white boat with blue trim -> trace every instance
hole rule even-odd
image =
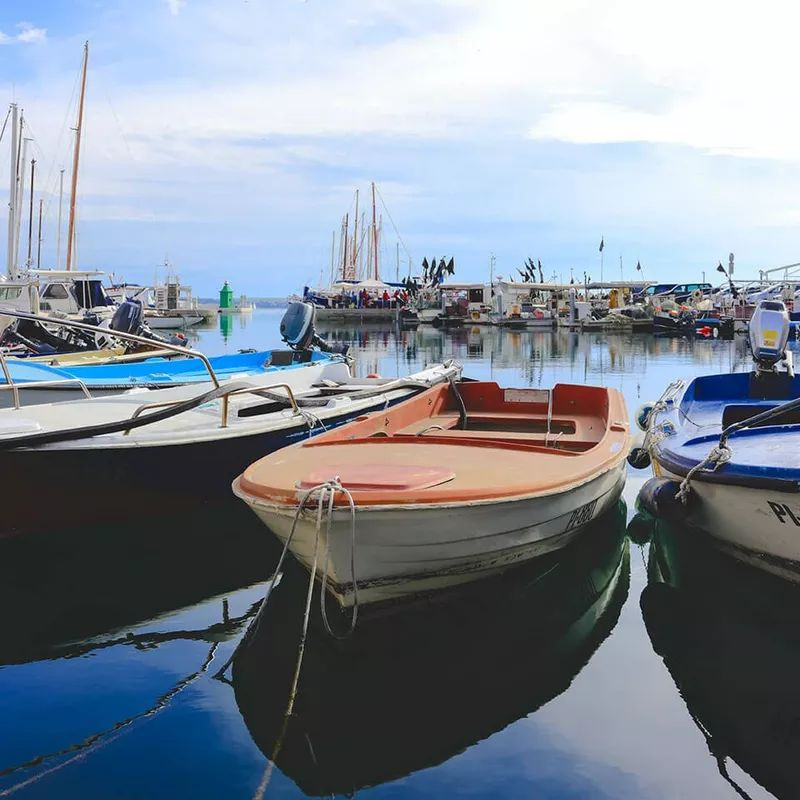
[[[696,378],[685,387],[676,381],[653,407],[641,410],[639,423],[646,421],[646,440],[632,452],[630,461],[642,467],[651,457],[655,477],[645,484],[639,498],[650,512],[680,520],[709,534],[717,545],[740,560],[800,583],[800,378],[795,376],[787,345],[790,318],[782,302],[761,301],[750,323],[750,342],[755,364],[753,372],[712,375]]]

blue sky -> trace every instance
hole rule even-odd
[[[224,278],[251,295],[281,295],[328,274],[331,236],[359,186],[363,196],[374,178],[411,258],[454,255],[460,279],[485,278],[491,252],[497,257],[496,273],[509,275],[529,256],[542,260],[546,274],[599,276],[599,239],[605,237],[605,276],[618,277],[620,255],[626,278],[640,260],[649,279],[697,279],[734,251],[739,275],[797,260],[800,164],[793,37],[799,15],[790,4],[768,2],[740,12],[725,3],[677,1],[658,13],[631,0],[600,4],[462,0],[228,0],[148,0],[47,2],[7,0],[0,7],[0,93],[24,107],[46,208],[42,262],[54,264],[58,169],[68,166],[75,86],[83,40],[91,40],[87,114],[80,175],[78,265],[105,269],[129,280],[150,280],[165,256],[200,294],[213,293]],[[393,277],[396,234],[385,219],[384,277]],[[8,138],[0,142],[0,193],[8,184]]]

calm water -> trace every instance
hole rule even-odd
[[[795,767],[800,749],[800,616],[795,593],[705,552],[682,533],[659,526],[649,546],[634,545],[625,533],[645,473],[631,473],[625,493],[628,510],[601,520],[584,540],[561,557],[472,588],[446,602],[364,622],[352,640],[338,643],[324,636],[314,615],[296,713],[266,787],[266,797],[346,794],[377,797],[672,798],[797,797]],[[258,628],[222,680],[213,677],[246,631],[278,555],[271,537],[239,503],[203,509],[176,507],[170,518],[152,518],[133,494],[116,519],[92,520],[91,477],[87,475],[86,528],[3,542],[0,556],[0,798],[248,798],[261,795],[269,754],[280,729],[296,648],[306,576],[290,566]],[[510,385],[547,386],[557,381],[606,384],[624,391],[630,412],[676,377],[749,368],[744,342],[690,342],[629,335],[508,332],[478,329],[402,332],[360,328],[327,330],[328,338],[353,343],[357,372],[398,376],[451,356],[463,362],[465,374]],[[278,311],[261,310],[191,334],[209,355],[277,345]]]

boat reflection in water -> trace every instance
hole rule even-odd
[[[629,585],[628,541],[624,532],[625,507],[622,503],[588,529],[573,546],[500,576],[436,596],[415,605],[365,611],[351,639],[336,640],[323,631],[316,604],[303,662],[297,700],[276,763],[307,795],[349,794],[440,763],[525,716],[565,691],[616,623]],[[233,681],[237,703],[255,744],[270,759],[281,730],[295,664],[307,584],[306,575],[293,565],[233,661]],[[342,630],[350,617],[330,604]]]
[[[704,736],[722,777],[743,797],[749,797],[729,773],[727,762],[730,758],[764,788],[781,798],[798,797],[799,787],[797,761],[800,745],[800,594],[798,587],[739,563],[717,551],[688,530],[672,527],[659,520],[654,522],[648,569],[648,584],[641,596],[642,614],[655,651],[661,655],[693,719]]]
[[[148,515],[146,524],[128,511],[128,520],[89,524],[79,530],[66,530],[0,540],[0,665],[80,655],[100,648],[99,635],[125,627],[119,637],[111,635],[107,642],[137,645],[134,635],[125,632],[146,621],[148,643],[159,643],[158,617],[189,605],[263,581],[279,550],[248,511],[232,500],[194,510],[176,504],[173,515]],[[219,629],[207,636],[203,631],[170,631],[164,641],[184,638],[213,641],[236,636],[244,622],[221,616],[210,623],[212,628],[219,623]]]

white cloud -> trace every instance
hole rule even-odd
[[[183,8],[187,5],[188,0],[166,0],[169,11],[172,16],[178,16]]]
[[[336,4],[239,2],[222,6],[214,0],[192,0],[191,14],[181,14],[180,25],[163,27],[164,3],[95,12],[85,26],[93,31],[81,181],[82,192],[94,196],[86,215],[146,221],[179,206],[180,217],[204,223],[229,213],[260,232],[258,214],[276,214],[276,245],[289,236],[286,219],[303,218],[293,234],[306,240],[335,222],[353,187],[375,177],[383,187],[401,181],[408,191],[384,190],[400,225],[415,214],[427,242],[434,236],[492,249],[505,221],[539,225],[562,237],[553,248],[585,234],[591,251],[598,231],[623,230],[642,241],[673,232],[694,244],[774,225],[793,226],[794,184],[800,161],[800,107],[794,103],[793,35],[800,17],[792,4],[765,0],[757,14],[713,0],[703,3],[678,0],[655,16],[647,4],[626,0],[604,3],[459,0],[340,0]],[[59,126],[73,88],[80,52],[51,28],[48,48],[36,49],[33,77],[5,76],[0,93],[21,98],[43,152],[41,185],[52,188],[59,167],[69,163],[71,111],[58,149]],[[0,42],[37,39],[32,25]],[[187,0],[163,0],[171,14],[179,15]],[[587,148],[583,144],[638,143],[631,148]],[[281,204],[267,208],[268,197],[281,197]],[[709,153],[747,158],[709,158]]]
[[[21,22],[16,25],[19,32],[13,36],[0,31],[0,44],[7,44],[22,43],[27,44],[40,43],[45,41],[47,37],[47,30],[44,28],[35,27],[29,23],[25,22]]]

